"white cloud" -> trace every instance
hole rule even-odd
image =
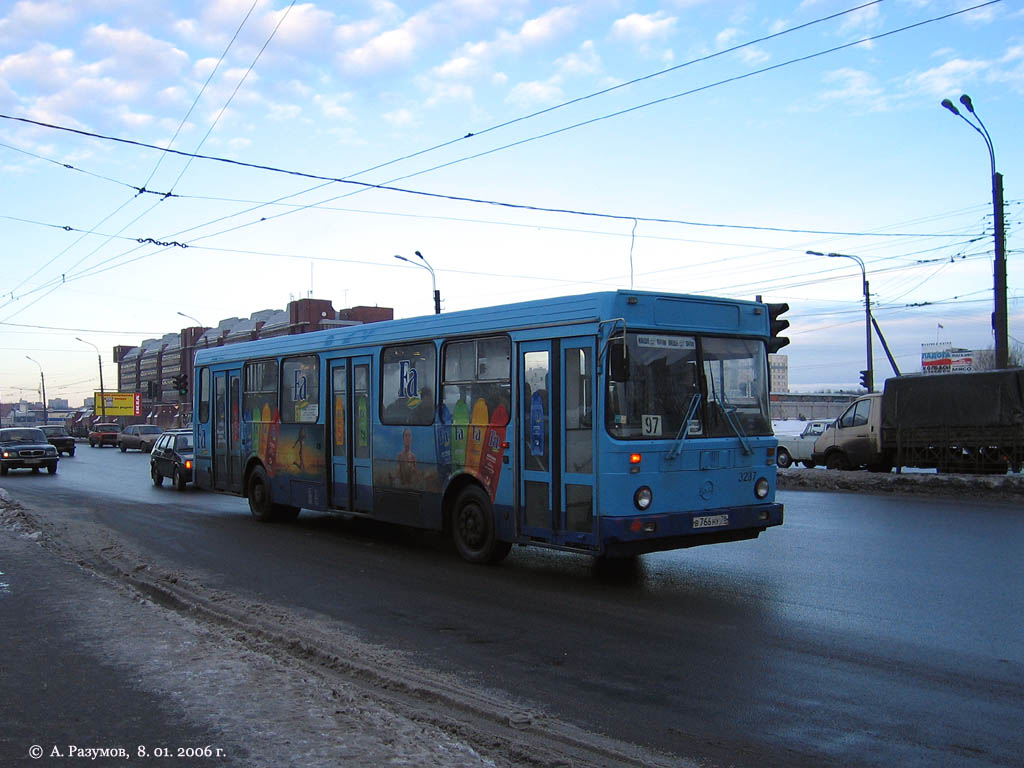
[[[269,107],[268,117],[273,120],[282,121],[288,121],[296,119],[300,117],[302,113],[302,107],[292,104],[271,104]]]
[[[521,107],[529,107],[556,103],[565,99],[560,87],[554,83],[535,81],[520,83],[513,87],[506,100]]]
[[[349,72],[360,74],[373,74],[411,61],[417,48],[417,25],[408,22],[397,28],[388,30],[375,36],[360,47],[347,51],[341,55],[342,66]]]
[[[576,9],[570,6],[562,6],[551,10],[536,18],[528,20],[523,24],[517,37],[527,47],[549,41],[563,34],[573,26],[578,13]]]
[[[337,120],[344,120],[349,121],[353,119],[351,112],[341,101],[349,101],[351,97],[347,94],[336,96],[324,96],[319,94],[314,97],[313,102],[321,111],[326,117]]]
[[[23,0],[14,4],[9,13],[0,19],[0,41],[10,40],[14,42],[26,40],[34,36],[36,32],[47,30],[51,31],[65,22],[72,20],[75,16],[75,9],[68,3],[47,0],[39,1]]]
[[[480,67],[480,62],[477,60],[468,56],[457,56],[450,59],[443,64],[433,70],[435,74],[442,78],[465,79],[476,75]]]
[[[277,47],[294,48],[303,48],[318,47],[324,44],[330,39],[335,22],[333,13],[319,9],[311,3],[293,5],[290,10],[286,6],[278,11],[271,11],[265,17],[263,25],[268,35],[284,16],[284,20],[277,29],[273,45]]]
[[[739,34],[739,29],[733,27],[724,29],[716,35],[715,41],[717,49],[724,49],[729,47]]]
[[[570,53],[556,60],[555,64],[560,74],[571,75],[582,75],[595,74],[601,71],[601,61],[596,51],[596,47],[592,41],[588,40],[582,44],[577,52]]]
[[[837,83],[839,87],[821,94],[821,98],[832,101],[864,101],[875,102],[874,107],[883,103],[879,100],[884,91],[876,85],[874,77],[870,73],[850,68],[841,68],[827,73],[822,77],[825,83]]]
[[[103,23],[89,29],[84,38],[85,45],[98,51],[108,57],[104,63],[109,64],[109,68],[121,72],[143,73],[147,75],[158,73],[174,74],[182,70],[188,63],[189,58],[186,53],[167,42],[153,37],[137,29],[115,29]]]
[[[471,86],[465,84],[451,83],[434,83],[429,85],[429,90],[430,94],[426,101],[427,106],[435,106],[441,103],[458,101],[463,102],[471,102],[473,98],[474,92]]]
[[[672,16],[668,16],[663,10],[655,13],[646,15],[635,13],[615,21],[612,26],[611,34],[613,38],[631,41],[635,43],[644,43],[657,38],[663,38],[673,33],[677,18]]]
[[[740,50],[738,54],[744,63],[756,65],[765,63],[772,59],[771,55],[762,49],[755,47],[747,47]]]
[[[412,112],[404,107],[381,115],[387,122],[395,126],[406,126],[414,124],[415,120]]]
[[[963,91],[968,83],[991,67],[988,62],[977,60],[967,60],[958,58],[948,61],[940,66],[909,77],[906,83],[912,90],[938,96],[947,96],[951,93]]]
[[[850,13],[846,16],[840,27],[840,33],[845,34],[859,32],[866,32],[878,28],[882,20],[880,11],[878,5],[872,5]]]

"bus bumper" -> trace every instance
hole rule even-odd
[[[783,524],[783,505],[778,503],[730,507],[709,510],[629,517],[601,517],[600,522],[600,537],[602,554],[611,557],[626,557],[645,553],[756,538],[764,529]]]

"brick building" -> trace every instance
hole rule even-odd
[[[137,392],[141,394],[142,409],[139,417],[123,417],[114,420],[125,423],[153,423],[168,428],[191,421],[192,363],[197,349],[265,338],[303,333],[341,326],[393,319],[393,309],[381,307],[356,307],[335,311],[331,301],[307,298],[291,301],[285,310],[261,310],[246,318],[229,318],[219,321],[216,327],[187,327],[159,338],[145,340],[138,346],[116,346],[113,352],[118,369],[116,390],[120,392]],[[189,395],[181,396],[173,382],[180,375],[184,375],[188,385]]]

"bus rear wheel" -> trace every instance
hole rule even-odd
[[[462,558],[472,563],[496,563],[503,559],[510,552],[511,544],[497,540],[492,506],[488,495],[479,486],[471,485],[461,491],[457,497],[452,511],[451,524],[452,536],[457,550]]]
[[[247,487],[247,496],[252,516],[259,522],[271,522],[274,518],[274,506],[271,499],[269,479],[264,468],[257,466],[251,473]]]

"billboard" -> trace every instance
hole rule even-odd
[[[926,374],[972,372],[974,368],[974,353],[969,350],[953,347],[950,342],[932,344],[928,343],[922,345],[921,360],[922,372]]]
[[[139,416],[141,412],[141,393],[104,392],[101,398],[101,393],[97,391],[94,395],[96,404],[95,411],[96,415],[104,415],[108,417],[121,416]]]

